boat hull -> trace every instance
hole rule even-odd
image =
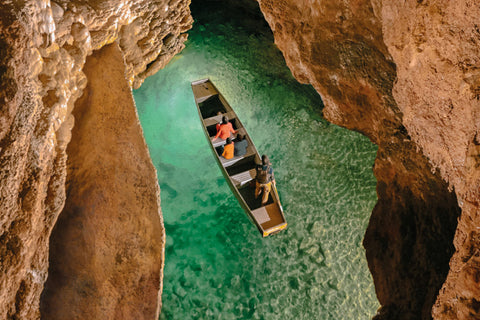
[[[263,237],[277,233],[287,227],[287,224],[275,184],[273,185],[266,205],[262,205],[261,201],[261,197],[255,198],[255,168],[257,163],[260,163],[260,156],[255,146],[248,133],[233,109],[222,95],[209,79],[202,79],[191,83],[197,109],[201,121],[202,127],[216,161],[232,191],[240,204],[259,231]],[[219,139],[213,139],[216,133],[216,126],[221,120],[223,116],[227,116],[234,129],[238,132],[244,135],[248,143],[247,152],[244,156],[236,156],[232,159],[226,159],[220,155],[220,151],[226,141]]]

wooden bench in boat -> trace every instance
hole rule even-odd
[[[228,120],[229,118],[230,120],[235,118],[235,114],[232,110],[232,112],[229,112],[214,116],[203,120],[205,124],[206,127],[213,125],[217,125],[216,124],[221,122],[223,116],[227,116]]]
[[[247,146],[247,151],[245,155],[241,156],[234,156],[234,157],[230,159],[226,159],[222,156],[219,157],[220,160],[224,168],[232,165],[240,160],[256,154],[256,152],[249,146],[248,148]]]
[[[245,185],[254,179],[255,179],[256,175],[256,170],[254,169],[250,169],[250,170],[242,172],[238,174],[231,176],[232,181],[236,186],[238,188]]]
[[[224,140],[222,139],[218,138],[212,142],[213,147],[216,148],[218,147],[226,144],[226,140]],[[244,128],[239,128],[237,134],[241,134],[245,136],[246,132]],[[231,138],[234,139],[235,137],[234,138],[231,134]],[[211,136],[210,139],[211,139],[215,136]],[[247,151],[248,153],[248,150]]]
[[[252,210],[252,214],[258,223],[266,230],[273,227],[277,225],[281,225],[283,221],[286,224],[277,213],[276,205],[272,203],[254,210]]]
[[[192,84],[203,84],[201,85],[197,85],[193,87],[192,85],[192,88],[197,105],[198,104],[203,102],[211,97],[219,94],[218,90],[214,87],[212,83],[208,82],[200,81],[196,82],[192,82]]]

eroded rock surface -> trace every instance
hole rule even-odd
[[[324,114],[332,122],[363,133],[380,147],[373,171],[378,179],[379,200],[373,212],[364,242],[381,306],[377,319],[439,319],[480,319],[480,302],[479,170],[480,138],[479,132],[479,7],[477,1],[379,0],[313,1],[301,0],[257,0],[291,69],[298,81],[312,84],[325,100]],[[69,302],[79,291],[97,298],[96,289],[110,295],[99,299],[106,310],[84,299],[71,311],[78,315],[81,310],[106,317],[146,317],[158,311],[151,308],[142,313],[134,306],[144,306],[139,300],[158,296],[157,267],[164,253],[152,249],[161,239],[146,239],[153,232],[163,233],[159,217],[154,231],[144,227],[156,219],[158,198],[151,189],[147,202],[151,208],[135,206],[141,200],[129,198],[146,189],[142,183],[117,187],[127,194],[125,205],[107,191],[115,191],[118,171],[104,176],[105,164],[85,151],[92,144],[84,143],[81,132],[89,134],[104,121],[102,110],[89,103],[89,94],[76,104],[88,83],[93,84],[96,74],[86,76],[94,67],[84,68],[87,57],[97,51],[89,63],[93,64],[104,55],[114,57],[126,80],[131,87],[137,88],[145,78],[160,69],[182,48],[192,21],[186,0],[86,1],[2,1],[0,16],[0,100],[0,307],[0,319],[36,319],[40,317],[39,300],[47,275],[50,234],[66,201],[65,215],[58,220],[69,232],[57,235],[52,254],[52,277],[44,297],[45,315],[63,317],[68,310],[55,305],[62,296]],[[126,240],[105,226],[107,217],[87,213],[99,213],[91,207],[82,209],[76,221],[77,206],[84,203],[96,204],[95,191],[108,193],[104,197],[120,208],[111,224],[137,234],[138,238]],[[147,167],[145,174],[152,178],[153,168],[145,159],[145,148],[135,149],[131,143],[145,144],[137,137],[141,133],[131,115],[123,118],[112,112],[112,123],[131,125],[133,140],[119,133],[122,139],[109,141],[133,147],[139,167]],[[66,265],[60,254],[72,254],[81,266],[106,268],[94,280]],[[114,280],[117,274],[120,285],[147,286],[148,297],[134,295],[133,300],[123,300]],[[135,272],[139,257],[131,252],[136,245],[144,249],[142,275],[128,279],[112,271]],[[84,252],[70,252],[60,245],[78,245],[83,242],[96,244]],[[90,233],[80,235],[77,223],[85,223]],[[108,53],[106,46],[118,42],[117,53]],[[89,87],[88,91],[98,101],[99,87]],[[86,179],[97,173],[98,184],[88,184]],[[54,287],[67,289],[64,295],[55,294]],[[68,278],[69,272],[85,282],[80,283]],[[82,119],[74,134],[75,117]],[[71,158],[67,148],[69,143],[76,156]],[[108,180],[113,188],[99,189]],[[137,167],[122,177],[128,180]],[[145,213],[132,222],[131,217],[141,212]],[[98,254],[102,263],[94,265]],[[104,278],[106,287],[98,285]],[[71,193],[65,194],[66,183]]]
[[[0,9],[0,85],[0,142],[0,319],[36,319],[40,317],[39,306],[40,295],[47,277],[50,234],[65,203],[65,186],[69,179],[67,175],[67,161],[69,155],[66,149],[72,138],[71,131],[75,124],[75,104],[89,81],[83,71],[87,56],[115,42],[119,44],[122,60],[115,60],[122,69],[124,82],[132,87],[138,87],[146,77],[160,69],[183,48],[186,34],[193,21],[188,6],[190,0],[84,1],[47,0],[35,1],[2,1]],[[137,237],[134,242],[119,243],[125,238],[119,237],[116,242],[95,243],[95,254],[104,254],[103,250],[118,250],[119,255],[116,263],[95,265],[106,269],[100,272],[115,278],[120,270],[140,279],[136,280],[124,275],[118,283],[118,288],[113,288],[117,282],[109,278],[111,287],[103,293],[111,295],[112,299],[129,291],[122,293],[120,287],[130,280],[133,286],[142,282],[149,282],[145,294],[158,298],[159,279],[163,260],[163,243],[153,249],[152,243],[159,244],[158,240],[146,240],[155,232],[161,237],[163,230],[158,207],[158,197],[149,197],[142,204],[130,194],[124,201],[129,215],[136,218],[134,223],[124,215],[112,217],[111,225],[119,229],[134,230]],[[137,124],[135,131],[137,135],[125,136],[119,142],[112,136],[102,135],[112,144],[125,144],[140,143],[140,148],[131,149],[135,156],[131,173],[143,168],[147,174],[155,176],[153,166],[145,161],[146,145],[139,142],[140,128]],[[144,305],[146,297],[137,295],[134,300],[117,300],[128,303],[130,310]],[[130,254],[136,244],[140,255],[145,255],[143,268],[137,269],[137,261]],[[145,187],[127,179],[127,183],[135,183],[123,194],[144,192]],[[102,168],[100,161],[91,161],[85,174],[90,175]],[[104,236],[103,229],[90,228],[91,238]],[[118,306],[111,311],[129,314],[127,309]],[[85,182],[78,178],[69,182],[69,188],[75,189],[75,181]],[[152,225],[153,230],[145,229],[145,223],[149,218]],[[117,192],[113,187],[105,188],[105,192]],[[95,301],[91,300],[91,310],[95,309]],[[157,307],[156,303],[149,308],[154,308],[153,317]],[[89,290],[104,289],[93,286]],[[108,181],[112,178],[99,174]],[[101,88],[106,84],[96,82]],[[121,266],[115,273],[114,269]]]
[[[421,148],[444,179],[455,189],[462,211],[454,241],[456,251],[450,263],[450,272],[437,300],[433,314],[435,319],[467,319],[480,318],[480,219],[479,215],[480,185],[480,100],[480,31],[479,22],[480,8],[477,1],[462,0],[453,2],[449,1],[411,1],[401,5],[393,0],[385,3],[382,9],[386,42],[397,65],[398,80],[394,88],[394,95],[404,115],[403,122],[414,140]]]
[[[72,131],[72,140],[67,147],[67,192],[66,203],[52,233],[50,244],[50,265],[48,278],[42,298],[42,319],[158,319],[157,300],[162,284],[160,277],[163,258],[164,235],[159,217],[159,189],[156,180],[156,172],[150,159],[136,112],[131,90],[124,78],[125,69],[121,52],[115,43],[104,47],[89,56],[83,69],[88,81],[82,97],[76,102],[73,112],[75,126]]]
[[[480,40],[478,3],[472,0],[450,1],[430,1],[358,0],[336,1],[258,0],[262,11],[273,31],[275,39],[295,77],[301,82],[311,83],[324,98],[326,118],[335,123],[366,134],[379,148],[374,168],[379,199],[371,218],[364,242],[381,307],[377,319],[428,319],[432,317],[432,306],[436,300],[433,317],[437,319],[468,319],[479,318],[480,243],[478,239],[480,186],[479,181],[479,84],[478,80]],[[462,212],[457,226],[460,207]]]

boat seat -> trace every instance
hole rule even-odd
[[[215,95],[218,95],[219,93],[213,85],[208,79],[203,79],[198,81],[192,82],[192,89],[197,103],[200,103],[206,100]]]
[[[254,169],[250,169],[250,170],[242,172],[233,176],[231,176],[232,181],[235,185],[238,188],[246,184],[256,178],[256,170]]]
[[[254,150],[248,146],[247,148],[247,152],[245,155],[241,156],[235,156],[231,159],[225,159],[224,157],[220,156],[219,158],[224,168],[232,165],[242,159],[246,158],[255,154]]]
[[[219,115],[214,116],[203,120],[206,127],[213,125],[215,125],[220,122],[221,122],[223,116],[226,115],[229,120],[234,119],[235,117],[235,113],[233,112],[226,112],[228,113],[223,113]]]
[[[261,206],[261,207],[252,211],[252,214],[255,220],[255,221],[261,225],[271,220],[267,210],[267,206]]]
[[[220,146],[222,146],[226,144],[226,140],[223,140],[219,138],[218,138],[212,142],[213,147],[216,148]],[[210,137],[211,140],[214,137]]]
[[[218,147],[226,144],[226,140],[223,140],[219,138],[218,138],[212,143],[214,148],[216,148]],[[239,128],[237,134],[247,135],[246,134],[246,132],[244,128]],[[232,140],[237,136],[235,135],[231,135]],[[214,137],[212,136],[209,138],[211,139]],[[248,150],[247,151],[248,153]]]

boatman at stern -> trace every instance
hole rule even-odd
[[[273,170],[269,161],[268,156],[262,154],[262,163],[256,166],[256,181],[255,198],[258,198],[260,192],[263,192],[262,199],[262,206],[267,204],[269,194],[271,190],[272,183],[276,184],[275,183]]]

